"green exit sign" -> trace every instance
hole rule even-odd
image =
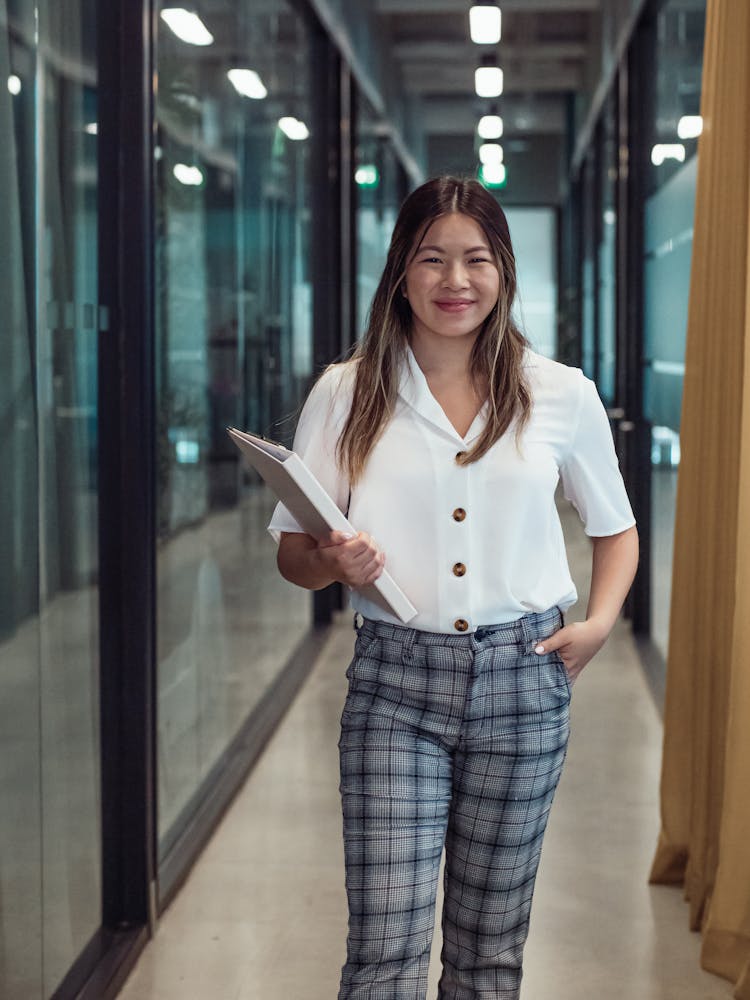
[[[484,164],[480,166],[478,174],[480,180],[483,185],[489,189],[500,189],[505,187],[507,183],[507,170],[502,162],[497,164]]]
[[[380,182],[380,177],[379,172],[376,166],[372,164],[363,164],[358,167],[355,172],[355,182],[359,187],[369,189],[377,188]]]

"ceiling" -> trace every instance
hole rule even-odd
[[[503,142],[520,154],[536,149],[541,155],[561,159],[565,143],[569,96],[590,86],[599,70],[600,44],[600,0],[498,0],[502,13],[502,38],[498,46],[478,46],[469,39],[469,0],[373,0],[383,38],[398,65],[406,97],[418,98],[420,122],[426,132],[429,173],[455,169],[472,170],[476,164],[475,131],[478,119],[494,103],[505,124]],[[474,72],[486,52],[496,53],[504,75],[504,93],[494,102],[476,97],[474,90]],[[525,200],[524,186],[509,184],[509,195],[514,187],[519,201]],[[557,183],[549,193],[554,200]],[[536,183],[535,198],[541,193]]]

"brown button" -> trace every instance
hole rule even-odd
[[[462,577],[466,572],[466,567],[463,563],[457,562],[453,567],[452,571],[454,575],[458,577]]]
[[[461,459],[465,457],[466,453],[465,451],[459,451],[456,455],[455,457],[457,462],[461,460]]]
[[[465,632],[468,630],[469,626],[468,622],[464,619],[458,618],[454,623],[454,628],[459,632]]]
[[[466,518],[466,513],[465,509],[459,507],[454,510],[452,516],[454,521],[461,522]]]

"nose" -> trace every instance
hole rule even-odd
[[[465,288],[468,284],[468,273],[466,267],[462,261],[454,261],[447,264],[443,280],[444,285],[449,288],[454,289]]]

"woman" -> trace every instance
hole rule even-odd
[[[357,637],[341,724],[340,753],[349,931],[339,999],[416,1000],[425,996],[439,863],[446,846],[441,999],[518,998],[534,882],[547,817],[565,756],[571,683],[604,642],[618,615],[637,567],[637,535],[606,416],[594,386],[581,372],[534,354],[510,317],[516,289],[515,263],[506,218],[496,200],[476,181],[445,178],[431,180],[410,195],[400,212],[364,339],[350,361],[330,367],[315,385],[299,418],[295,448],[360,532],[313,539],[279,505],[269,528],[280,538],[278,565],[285,578],[311,590],[339,581],[352,589]],[[564,625],[562,612],[576,601],[553,494],[559,477],[593,540],[592,586],[586,621]],[[390,571],[419,612],[406,627],[356,592],[382,573],[386,559]]]

